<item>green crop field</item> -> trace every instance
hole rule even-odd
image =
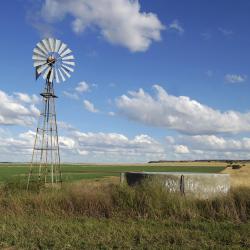
[[[127,172],[131,171],[140,172],[144,171],[153,172],[184,172],[207,173],[216,173],[220,172],[224,170],[225,166],[211,163],[201,164],[201,166],[191,163],[187,165],[183,163],[168,163],[166,164],[149,164],[119,165],[87,165],[65,164],[62,165],[62,173],[64,181],[71,181],[85,179],[96,179],[111,176],[119,176],[121,172]],[[14,177],[21,177],[25,178],[29,171],[29,164],[0,164],[0,182],[7,180]]]

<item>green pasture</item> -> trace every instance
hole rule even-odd
[[[202,166],[172,165],[152,165],[148,164],[140,165],[84,165],[66,164],[62,164],[62,169],[63,181],[71,181],[85,179],[97,179],[110,176],[119,176],[121,172],[126,172],[130,171],[141,172],[145,171],[150,172],[183,172],[206,173],[217,173],[221,171],[226,167],[222,166],[214,166],[212,165]],[[29,171],[29,165],[19,164],[0,164],[0,182],[4,181],[11,178],[21,176],[26,177]]]

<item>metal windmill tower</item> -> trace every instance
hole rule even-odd
[[[27,189],[32,181],[43,183],[46,185],[51,184],[53,185],[62,182],[62,177],[60,165],[60,155],[58,137],[58,133],[56,116],[55,103],[56,96],[54,90],[54,80],[58,83],[65,80],[70,77],[70,72],[74,71],[73,67],[75,66],[74,57],[71,50],[69,49],[67,45],[56,39],[52,38],[44,39],[38,43],[34,49],[32,58],[33,60],[36,73],[36,80],[42,75],[45,81],[44,91],[40,94],[43,100],[43,109],[41,110],[36,133],[31,162],[30,171],[28,176]]]

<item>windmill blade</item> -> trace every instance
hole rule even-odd
[[[49,73],[51,69],[51,67],[49,66],[44,73],[43,76],[44,79],[47,79]]]
[[[46,54],[44,55],[47,55],[47,51],[43,44],[42,44],[40,41],[37,45],[38,48]]]
[[[68,48],[62,53],[61,53],[60,57],[61,55],[62,58],[67,55],[73,52]]]
[[[67,66],[68,65],[63,65],[63,63],[61,66],[68,71],[73,72],[74,72],[74,69]]]
[[[36,61],[41,61],[46,60],[46,57],[43,56],[43,57],[39,55],[34,54],[32,57],[32,58],[34,61],[38,60]]]
[[[50,51],[51,52],[53,52],[53,39],[51,38],[47,38],[48,44]]]
[[[52,83],[54,78],[54,68],[52,68],[50,73],[49,82]]]
[[[60,47],[62,43],[61,41],[56,39],[55,44],[55,48],[54,52],[58,52]]]
[[[33,57],[34,55],[39,57],[42,58],[44,59],[42,60],[47,60],[47,57],[43,55],[40,55],[36,53],[33,53]],[[36,60],[35,58],[34,60]]]
[[[60,48],[58,52],[59,55],[61,55],[61,54],[67,47],[67,45],[63,43],[62,43]]]
[[[50,48],[51,46],[51,51],[54,52],[55,50],[55,41],[57,41],[53,38],[49,38]]]
[[[36,46],[33,51],[33,53],[35,53],[41,56],[47,57],[45,56],[47,56],[46,53],[45,53],[38,48]]]
[[[55,78],[57,83],[61,82],[60,81],[58,74],[58,72],[56,68],[55,70]]]
[[[42,42],[46,50],[47,54],[51,51],[50,48],[49,44],[48,39],[43,39]]]
[[[71,77],[71,73],[74,72],[74,68],[75,64],[74,59],[75,59],[71,51],[66,44],[59,40],[54,38],[45,38],[37,44],[33,51],[32,59],[34,60],[33,64],[36,69],[36,79],[40,77],[40,75],[49,82],[55,81],[58,83],[62,81],[66,81],[66,79]],[[53,59],[47,59],[50,55]]]
[[[69,74],[67,70],[66,70],[62,67],[61,69],[64,74],[65,74],[69,79],[71,75]]]
[[[64,60],[74,60],[75,59],[73,55],[68,55],[70,56],[67,56],[61,59]]]
[[[38,60],[34,62],[33,66],[36,67],[46,64],[48,62],[45,60],[40,60],[42,61]]]
[[[37,67],[37,73],[40,74],[50,66],[47,64],[44,65],[39,66],[41,67]]]
[[[62,77],[63,82],[66,80],[62,73],[60,69],[58,69],[61,79]]]
[[[36,81],[40,76],[41,74],[38,73],[38,68],[37,66],[35,71]]]
[[[64,64],[66,64],[70,65],[75,66],[75,62],[62,60],[63,65]]]

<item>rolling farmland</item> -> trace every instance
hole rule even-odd
[[[217,173],[223,171],[225,168],[225,164],[221,163],[202,163],[192,162],[188,163],[184,162],[168,162],[170,163],[150,164],[123,164],[111,165],[103,164],[105,165],[97,164],[99,165],[73,164],[62,164],[62,169],[63,181],[74,181],[84,179],[97,179],[112,176],[119,176],[121,172],[140,172],[144,171],[151,172],[185,172],[208,173]],[[29,171],[29,164],[0,164],[0,182],[16,177],[21,177],[25,178]]]

